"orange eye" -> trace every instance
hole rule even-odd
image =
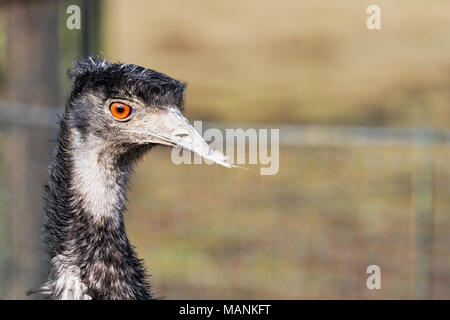
[[[112,115],[114,117],[119,120],[123,120],[130,116],[130,115],[132,112],[132,108],[129,106],[119,102],[115,102],[111,104],[109,108]]]

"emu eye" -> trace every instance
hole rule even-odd
[[[109,108],[111,115],[115,118],[119,120],[124,120],[130,116],[131,114],[133,109],[129,106],[119,102],[115,102],[111,104]]]

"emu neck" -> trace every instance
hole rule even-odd
[[[136,256],[128,240],[124,226],[122,213],[124,206],[126,186],[132,163],[117,161],[112,149],[99,138],[92,135],[83,136],[77,129],[68,129],[64,120],[61,124],[61,131],[54,163],[50,169],[50,181],[46,186],[47,242],[52,265],[49,281],[46,285],[51,299],[149,299],[151,295],[142,263]]]
[[[125,195],[125,190],[130,169],[130,166],[121,167],[115,164],[115,159],[111,154],[111,149],[98,138],[92,135],[83,138],[76,130],[72,130],[73,151],[72,154],[73,164],[71,192],[80,199],[80,204],[93,223],[99,224],[103,224],[107,221],[113,222],[116,227],[122,218],[122,212],[124,207]]]

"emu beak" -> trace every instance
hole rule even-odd
[[[145,131],[149,134],[150,138],[149,142],[166,145],[174,147],[181,147],[196,153],[206,159],[226,167],[235,167],[227,162],[227,157],[220,152],[213,149],[206,143],[202,137],[177,108],[167,108],[157,114],[153,114],[151,118],[146,125]]]

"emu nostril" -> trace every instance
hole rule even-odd
[[[187,130],[181,129],[177,129],[179,130],[174,130],[172,134],[177,137],[181,137],[182,138],[188,136],[189,136],[189,132]]]

